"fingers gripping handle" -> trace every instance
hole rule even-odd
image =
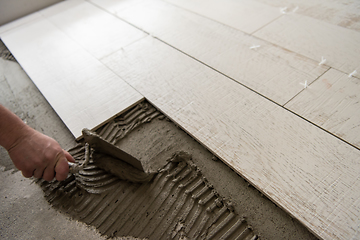
[[[80,165],[75,163],[69,162],[68,161],[69,168],[69,172],[73,174],[77,173],[81,170],[89,163],[90,159],[91,151],[90,152],[90,147],[88,143],[86,143],[85,146],[85,161]]]

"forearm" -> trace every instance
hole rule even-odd
[[[29,132],[30,127],[27,126],[22,120],[9,110],[3,106],[1,104],[0,106],[0,145],[4,147],[5,149],[9,150],[16,142],[21,136]]]

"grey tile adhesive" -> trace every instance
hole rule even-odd
[[[53,206],[75,218],[97,228],[103,234],[112,237],[130,236],[149,239],[243,239],[254,240],[258,238],[244,218],[237,214],[229,201],[223,198],[219,194],[203,175],[199,168],[193,163],[191,154],[184,151],[174,151],[174,144],[171,145],[157,141],[149,144],[156,149],[161,149],[160,153],[153,155],[139,156],[148,171],[156,174],[151,181],[140,183],[133,183],[120,179],[115,175],[99,167],[98,162],[112,157],[97,154],[97,159],[93,158],[87,166],[77,174],[72,174],[63,182],[52,181],[54,182],[39,181],[47,199]],[[162,121],[166,121],[165,117],[149,104],[145,102],[135,107],[98,130],[98,134],[111,143],[117,145],[139,126],[155,119]],[[77,162],[82,162],[84,158],[84,144],[81,143],[69,151],[75,158]],[[143,146],[142,149],[149,153],[149,146]],[[109,160],[115,162],[119,160],[111,159]],[[142,145],[140,140],[138,144],[131,145]]]

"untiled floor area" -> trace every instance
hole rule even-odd
[[[360,42],[359,21],[360,3],[356,1],[244,1],[163,0],[92,1],[70,0],[53,6],[6,25],[0,27],[0,37],[74,136],[79,138],[82,127],[96,128],[145,98],[235,171],[319,237],[325,239],[356,239],[359,235],[360,139],[359,82]]]

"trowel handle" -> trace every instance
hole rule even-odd
[[[75,163],[71,162],[68,162],[69,170],[69,172],[75,174],[73,173],[77,173],[80,169],[79,170],[79,165]]]
[[[91,156],[90,147],[88,143],[86,143],[84,147],[85,147],[85,161],[80,165],[75,163],[69,162],[68,163],[69,168],[69,172],[74,174],[79,172],[81,170],[89,163]]]

